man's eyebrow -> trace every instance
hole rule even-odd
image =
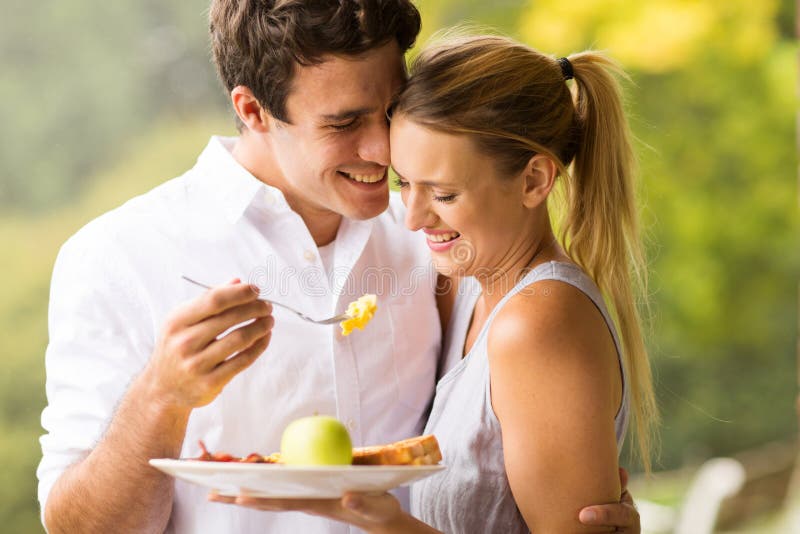
[[[325,114],[321,116],[321,120],[328,122],[336,122],[355,118],[375,112],[377,108],[357,108],[359,109],[345,110],[337,113],[329,114]]]

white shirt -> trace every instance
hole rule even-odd
[[[355,446],[384,443],[420,434],[433,393],[437,358],[440,347],[440,326],[434,298],[435,275],[423,237],[403,228],[403,206],[394,194],[386,212],[369,221],[342,220],[327,277],[318,250],[302,219],[288,206],[282,192],[259,181],[237,163],[229,152],[234,140],[213,137],[191,170],[91,222],[64,244],[56,260],[51,287],[49,318],[50,340],[46,355],[48,404],[43,413],[42,460],[37,471],[42,510],[53,483],[69,465],[85,456],[102,436],[118,402],[134,376],[146,365],[166,316],[179,305],[204,291],[180,279],[181,273],[213,286],[237,277],[260,286],[264,295],[316,317],[328,317],[345,310],[348,303],[365,293],[378,294],[378,311],[366,329],[342,338],[339,327],[312,325],[275,306],[275,325],[269,348],[253,365],[233,379],[214,402],[191,412],[181,457],[198,456],[198,438],[211,449],[241,456],[278,451],[282,431],[293,419],[318,413],[334,415],[347,425]],[[271,513],[206,502],[207,489],[177,480],[169,532],[348,533],[346,525],[299,513]]]

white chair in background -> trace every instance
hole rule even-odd
[[[636,506],[640,516],[641,534],[671,534],[677,521],[678,510],[674,507],[663,505],[650,501],[642,499],[636,499]]]
[[[643,500],[637,500],[643,534],[712,534],[722,502],[727,498],[736,494],[742,487],[746,479],[745,469],[740,462],[731,458],[714,458],[703,463],[693,478],[682,504],[678,509]]]
[[[736,494],[742,487],[746,479],[746,471],[740,462],[731,458],[714,458],[704,463],[697,472],[682,504],[675,529],[673,534],[709,534],[713,533],[718,514],[723,500]]]
[[[782,528],[781,532],[794,533],[800,533],[800,457],[795,464],[783,506],[781,522]]]

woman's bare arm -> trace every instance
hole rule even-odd
[[[591,504],[619,502],[620,490],[614,420],[621,400],[621,375],[612,337],[600,312],[584,294],[570,285],[555,281],[542,281],[531,287],[535,289],[513,297],[497,316],[491,328],[489,339],[492,404],[501,424],[506,469],[514,498],[530,529],[537,533],[564,532],[607,532],[608,528],[591,528],[578,521],[579,510]]]

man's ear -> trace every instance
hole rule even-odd
[[[240,85],[233,88],[230,94],[233,107],[237,115],[247,129],[255,132],[262,133],[269,131],[269,120],[271,116],[260,104],[257,99],[249,88],[245,86]]]
[[[556,165],[550,157],[541,154],[537,154],[530,159],[523,171],[523,204],[529,208],[535,208],[545,202],[553,186],[558,175],[558,170]]]

